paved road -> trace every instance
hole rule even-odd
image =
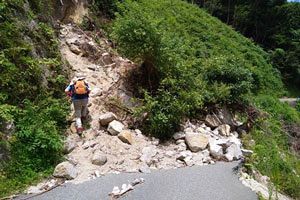
[[[66,184],[42,195],[29,199],[40,200],[103,200],[110,199],[108,195],[114,186],[120,186],[124,183],[128,183],[128,181],[132,181],[136,178],[144,178],[145,182],[136,186],[133,190],[124,195],[121,199],[130,200],[257,200],[257,195],[248,188],[242,185],[237,176],[233,173],[233,168],[237,165],[236,161],[235,163],[219,163],[215,165],[205,166],[196,166],[188,168],[183,168],[171,170],[167,170],[155,171],[150,174],[144,174],[138,173],[130,174],[126,173],[117,175],[116,174],[112,174],[79,184]]]

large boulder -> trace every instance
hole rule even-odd
[[[196,152],[197,152],[206,148],[208,144],[208,137],[206,135],[202,134],[200,134],[188,132],[189,133],[186,133],[185,139],[186,143],[191,151]]]
[[[107,113],[100,115],[99,120],[99,121],[102,126],[106,126],[111,122],[114,120],[118,119],[117,118],[115,114],[111,112],[107,112]]]
[[[123,142],[128,144],[132,144],[133,142],[132,134],[130,130],[123,130],[118,134],[118,138]]]
[[[107,161],[107,157],[100,152],[95,152],[92,158],[92,164],[101,166],[105,164]]]
[[[78,172],[74,165],[67,161],[61,163],[56,166],[54,171],[53,176],[59,178],[65,178],[69,180],[76,178],[78,174]]]
[[[107,130],[111,135],[117,135],[124,129],[124,125],[120,122],[116,120],[113,120],[113,121],[109,123]]]
[[[209,141],[209,147],[210,155],[217,159],[220,159],[224,157],[223,150],[223,148],[219,142],[215,139],[211,138]]]

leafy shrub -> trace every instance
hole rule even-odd
[[[147,129],[150,133],[163,138],[172,135],[182,117],[193,115],[206,104],[217,103],[232,103],[241,100],[251,92],[255,93],[272,92],[276,95],[282,91],[282,84],[278,74],[268,62],[267,54],[257,46],[202,10],[185,2],[177,0],[173,1],[144,0],[138,1],[128,1],[121,4],[113,26],[112,37],[116,42],[120,52],[137,62],[145,69],[145,77],[148,81],[147,91],[149,95],[145,100],[144,112],[148,113]]]

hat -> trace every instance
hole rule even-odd
[[[77,80],[81,80],[85,79],[85,75],[83,74],[79,74],[79,73],[75,75],[75,79]]]

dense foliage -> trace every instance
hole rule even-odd
[[[197,0],[189,2],[195,3],[204,8],[211,14],[217,17],[224,22],[232,26],[244,35],[252,39],[271,53],[273,64],[282,72],[283,78],[288,85],[295,85],[300,89],[300,17],[300,3],[287,2],[286,0],[267,0],[263,1],[241,0],[215,0],[211,1]]]
[[[47,14],[49,10],[42,1],[11,0],[9,1],[0,1],[0,85],[1,89],[0,94],[0,154],[5,155],[0,162],[0,196],[7,194],[12,190],[20,188],[39,177],[41,173],[48,172],[55,163],[57,163],[61,156],[62,143],[60,133],[65,125],[65,117],[67,114],[67,107],[62,97],[62,92],[66,82],[62,67],[55,33],[47,20]],[[14,124],[14,130],[7,130],[7,124]],[[38,14],[43,13],[42,19]]]
[[[121,51],[130,58],[142,64],[148,74],[143,78],[148,78],[149,82],[144,111],[148,113],[147,129],[153,134],[162,138],[170,136],[176,129],[181,117],[193,115],[206,104],[213,103],[232,103],[244,100],[249,93],[260,93],[266,91],[277,93],[282,91],[282,85],[278,74],[267,61],[267,54],[254,44],[197,7],[182,1],[153,1],[127,1],[120,5],[120,12],[115,21],[112,35]]]

